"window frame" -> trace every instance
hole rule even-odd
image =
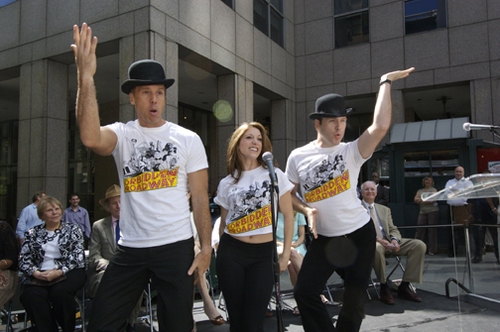
[[[404,5],[403,9],[404,13],[404,31],[405,35],[410,35],[418,33],[433,31],[444,28],[448,27],[447,8],[447,0],[404,0]],[[420,25],[421,29],[411,29],[415,31],[408,32],[408,28],[409,22],[417,22],[416,20],[412,21],[407,20],[408,17],[419,16],[425,15],[428,12],[420,12],[415,14],[407,15],[407,5],[412,2],[416,3],[419,2],[430,2],[435,1],[436,22],[436,27],[429,27],[425,28],[425,24],[423,23]],[[433,17],[430,14],[429,17]],[[423,19],[420,21],[423,22]]]
[[[369,0],[366,1],[366,7],[365,7],[343,12],[338,14],[335,13],[336,3],[339,1],[343,2],[344,0],[334,0],[334,9],[333,7],[334,15],[334,39],[335,49],[340,48],[347,47],[370,42],[370,33],[369,10],[370,6],[369,4]],[[338,38],[338,23],[342,20],[349,20],[351,23],[350,19],[354,18],[359,17],[361,24],[361,41],[339,45],[338,41],[344,38]],[[366,27],[362,24],[366,21]]]
[[[284,48],[285,46],[285,31],[284,0],[253,0],[253,15],[254,13],[253,21],[254,27],[263,33],[280,46]],[[262,18],[262,22],[259,23],[265,23],[265,27],[261,27],[261,24],[256,24],[256,10],[255,10],[257,3],[266,11],[265,16],[258,16],[257,18]],[[272,19],[277,17],[278,21],[278,25],[272,24],[277,21]],[[278,27],[277,29],[273,29],[274,27]]]

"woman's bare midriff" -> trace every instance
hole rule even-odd
[[[258,244],[262,243],[271,242],[273,239],[272,233],[267,233],[269,234],[262,234],[250,236],[237,237],[233,236],[236,239],[243,242],[253,244]]]

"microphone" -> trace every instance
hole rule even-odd
[[[472,124],[468,122],[467,122],[463,124],[463,129],[466,131],[477,130],[481,130],[485,129],[489,130],[496,129],[500,129],[500,126],[490,125]]]
[[[271,152],[267,151],[263,153],[262,158],[266,164],[268,169],[272,184],[275,188],[278,184],[278,182],[276,174],[274,168],[273,162],[274,158]]]

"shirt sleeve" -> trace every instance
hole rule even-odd
[[[27,215],[26,217],[27,212],[25,207],[21,212],[16,229],[16,233],[17,235],[20,239],[24,239],[24,234],[26,226],[26,221]]]
[[[191,147],[189,150],[189,156],[187,161],[186,170],[187,174],[198,171],[202,169],[208,168],[208,163],[204,146],[199,136],[195,135],[193,138]]]

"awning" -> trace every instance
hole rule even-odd
[[[463,124],[470,121],[468,117],[462,117],[460,118],[442,119],[436,120],[417,122],[394,124],[392,127],[390,137],[390,143],[416,142],[423,141],[441,140],[463,138],[468,138],[470,133],[463,129]]]

